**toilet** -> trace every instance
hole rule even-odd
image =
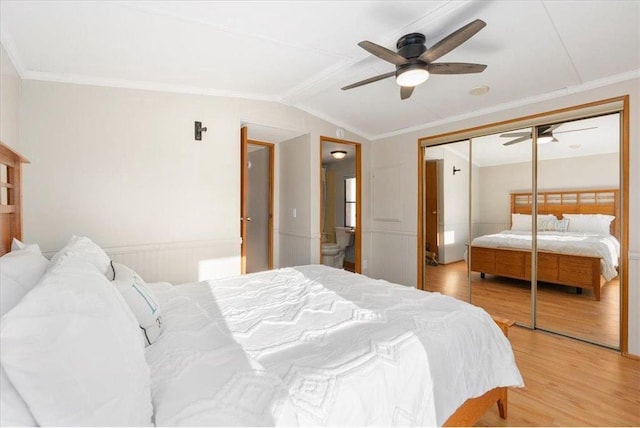
[[[341,269],[343,268],[343,263],[345,255],[345,248],[349,245],[352,229],[345,227],[335,227],[336,243],[322,243],[322,264]]]

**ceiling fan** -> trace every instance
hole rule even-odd
[[[428,49],[425,45],[425,36],[420,33],[413,33],[402,36],[397,42],[396,47],[398,51],[394,52],[386,48],[369,41],[363,41],[357,44],[370,53],[396,66],[395,71],[375,76],[346,86],[341,89],[346,90],[361,86],[394,76],[401,87],[401,100],[406,99],[410,97],[415,87],[427,80],[430,74],[457,74],[480,73],[485,69],[487,65],[468,63],[433,63],[438,59],[459,46],[485,27],[486,23],[479,18],[452,33]]]
[[[597,128],[596,126],[584,128],[552,132],[563,124],[562,123],[558,124],[548,125],[537,127],[537,144],[543,144],[551,142],[558,142],[554,135],[564,133],[588,130]],[[503,144],[503,146],[507,146],[531,140],[532,136],[531,132],[527,131],[523,131],[519,132],[516,132],[501,134],[500,137],[505,138],[516,138]]]

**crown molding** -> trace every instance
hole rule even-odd
[[[26,80],[30,80],[54,82],[96,86],[118,88],[132,89],[185,94],[213,96],[275,102],[279,102],[279,97],[260,94],[227,91],[184,85],[175,85],[160,83],[119,79],[104,78],[95,76],[88,76],[60,73],[56,73],[29,71],[25,71],[22,77]]]

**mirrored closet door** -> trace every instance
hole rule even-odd
[[[537,191],[538,199],[536,324],[539,328],[564,334],[615,348],[620,345],[620,281],[618,276],[620,252],[620,115],[616,113],[545,126],[546,132],[554,137],[547,143],[537,145]]]
[[[618,112],[587,115],[514,129],[503,126],[497,132],[425,146],[421,150],[421,227],[423,250],[421,285],[424,290],[440,292],[480,306],[492,315],[510,319],[520,325],[550,331],[616,349],[621,347],[621,301],[624,294],[620,282],[621,260],[626,260],[621,243],[624,214],[622,208],[623,153],[622,114]]]
[[[424,278],[425,290],[435,291],[470,302],[470,287],[466,262],[470,232],[469,226],[471,193],[470,184],[471,169],[470,165],[470,142],[467,140],[429,148],[424,152],[425,225]]]
[[[472,238],[470,246],[471,255],[469,264],[472,293],[472,303],[483,308],[493,315],[506,318],[525,326],[532,326],[532,298],[531,271],[532,223],[531,212],[524,212],[516,202],[516,194],[532,194],[532,143],[529,135],[531,129],[519,129],[507,133],[493,134],[472,139],[472,163],[475,167],[472,177]]]

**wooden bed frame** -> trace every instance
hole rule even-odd
[[[620,240],[620,223],[617,217],[619,205],[619,190],[615,189],[547,191],[538,193],[538,214],[552,214],[561,219],[563,214],[604,214],[616,216],[611,225],[611,234]],[[579,292],[583,289],[592,289],[598,302],[601,296],[601,288],[606,282],[601,275],[600,258],[539,251],[537,277],[540,281],[576,287]],[[481,247],[471,246],[471,272],[480,272],[482,278],[485,273],[524,280],[531,280],[531,251],[514,249]],[[511,213],[532,214],[532,193],[511,193]]]
[[[0,256],[10,251],[12,238],[22,239],[22,163],[30,162],[12,149],[0,142]],[[446,422],[444,426],[471,426],[492,406],[497,403],[501,418],[507,418],[507,388],[501,387],[491,390],[479,397],[469,399],[452,414]],[[503,319],[493,318],[504,333],[508,335],[508,329],[514,323]]]
[[[22,239],[22,163],[29,163],[29,161],[23,157],[14,150],[0,142],[0,256],[10,251],[12,238]]]

